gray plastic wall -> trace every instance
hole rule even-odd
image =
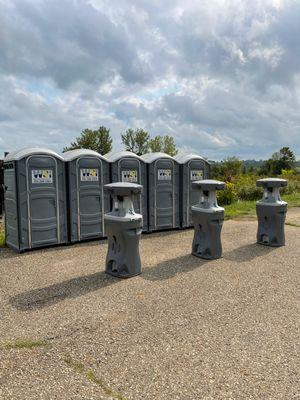
[[[6,238],[7,245],[17,251],[23,251],[28,249],[60,244],[67,242],[67,223],[65,181],[65,166],[63,161],[50,154],[28,154],[24,157],[18,160],[10,160],[4,163],[5,206],[6,212],[5,222]]]
[[[150,232],[160,230],[179,228],[180,226],[179,209],[179,187],[180,183],[179,176],[179,165],[174,159],[168,158],[160,158],[155,160],[147,165],[148,181],[148,231]],[[171,171],[171,176],[168,176],[169,172],[167,171]],[[163,174],[165,170],[166,175]]]
[[[192,183],[193,188],[198,191],[199,198],[198,203],[192,206],[192,217],[194,225],[194,235],[192,247],[192,254],[198,257],[206,259],[216,259],[222,256],[222,251],[221,232],[224,219],[224,208],[217,205],[216,191],[225,189],[226,186],[224,182],[213,180],[199,180]]]
[[[204,160],[199,159],[195,159],[191,159],[184,163],[179,165],[180,171],[180,224],[182,228],[191,227],[193,226],[192,215],[191,207],[199,202],[199,191],[192,188],[192,182],[202,179],[210,179],[210,167],[209,163]]]
[[[133,199],[142,192],[142,186],[137,184],[126,182],[119,182],[106,185],[104,188],[106,192],[111,194],[113,199],[113,210],[105,215],[105,223],[108,239],[108,250],[106,260],[106,271],[108,274],[122,278],[128,278],[137,275],[141,273],[141,262],[139,250],[139,244],[143,223],[141,214],[134,213]]]
[[[141,196],[137,196],[134,200],[134,208],[136,213],[142,214],[143,218],[143,231],[147,231],[148,227],[148,218],[147,191],[146,192],[147,185],[147,173],[146,164],[141,160],[135,157],[125,156],[113,162],[110,162],[110,166],[111,182],[129,182],[142,185],[144,190]],[[130,177],[125,173],[130,171],[132,171],[132,176]]]
[[[104,213],[110,212],[110,199],[108,195],[103,192],[103,185],[110,183],[109,163],[100,157],[89,155],[83,155],[66,162],[68,182],[68,202],[69,224],[69,241],[74,242],[105,237],[104,222]]]

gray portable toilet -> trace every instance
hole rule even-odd
[[[101,155],[95,151],[87,149],[77,149],[66,152],[63,154],[66,164],[67,175],[69,224],[69,240],[73,242],[86,240],[100,238],[105,236],[104,227],[104,213],[110,211],[109,195],[103,193],[103,185],[110,183],[109,166],[108,161]]]
[[[147,163],[148,185],[148,231],[150,232],[158,230],[178,228],[180,227],[179,214],[179,165],[174,158],[164,153],[158,152],[146,154],[140,157]]]
[[[8,246],[20,252],[29,249],[65,243],[67,242],[67,217],[66,210],[65,167],[63,158],[52,150],[41,148],[26,148],[8,154],[4,160],[5,209],[6,210],[5,219],[6,242]]]
[[[147,170],[146,165],[142,158],[134,153],[127,151],[118,151],[114,152],[107,153],[104,157],[109,161],[110,165],[111,182],[126,182],[138,184],[142,185],[144,189],[141,196],[137,196],[134,200],[134,208],[136,213],[142,214],[143,218],[143,231],[147,231],[148,227],[147,206]]]
[[[204,179],[210,179],[210,164],[201,156],[189,153],[181,153],[174,157],[179,164],[180,172],[180,224],[182,228],[190,227],[193,226],[191,207],[198,203],[199,191],[192,187],[192,182]]]

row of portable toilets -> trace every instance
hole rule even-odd
[[[60,155],[48,149],[30,148],[9,153],[4,160],[5,216],[6,241],[8,246],[18,251],[34,248],[105,237],[104,222],[104,214],[110,211],[112,207],[110,196],[104,192],[103,185],[113,182],[127,182],[141,184],[144,189],[142,195],[135,198],[134,210],[143,215],[143,232],[150,232],[166,229],[183,228],[192,226],[191,213],[191,206],[198,202],[198,192],[192,188],[191,182],[209,178],[210,168],[209,163],[199,155],[183,154],[173,157],[163,153],[151,153],[140,156],[126,151],[112,152],[103,156],[91,150],[81,149],[70,151]]]

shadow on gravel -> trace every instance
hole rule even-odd
[[[144,240],[146,240],[150,239],[176,235],[190,230],[190,231],[192,230],[188,228],[186,229],[178,229],[164,230],[160,230],[153,232],[143,232],[141,239]]]
[[[6,259],[15,258],[28,257],[40,254],[56,252],[56,253],[63,252],[82,247],[94,247],[99,248],[107,245],[106,237],[102,239],[95,239],[87,240],[83,242],[69,243],[58,245],[48,246],[31,249],[27,249],[27,250],[19,253],[15,251],[8,247],[0,247],[0,259]]]
[[[68,298],[75,298],[111,285],[120,282],[120,279],[108,275],[103,271],[97,273],[76,278],[65,281],[42,288],[29,291],[22,293],[10,298],[9,303],[14,307],[20,310],[24,311],[32,309],[37,309],[49,306],[55,304]]]
[[[261,257],[266,255],[275,250],[276,250],[276,247],[272,247],[256,244],[258,243],[252,243],[240,247],[233,250],[232,251],[223,253],[223,258],[227,260],[241,262],[245,262],[250,261],[258,257]]]
[[[10,259],[17,258],[22,256],[22,254],[15,252],[11,249],[5,246],[2,247],[1,245],[0,250],[0,260],[3,259]]]
[[[153,281],[169,279],[179,274],[186,273],[200,267],[206,263],[210,262],[210,260],[201,259],[190,254],[180,257],[168,260],[164,262],[160,263],[153,267],[144,269],[141,277],[147,280]]]

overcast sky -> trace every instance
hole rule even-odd
[[[233,155],[243,158],[265,158],[284,145],[290,146],[300,157],[300,1],[173,0],[121,0],[117,1],[51,0],[0,0],[0,152],[27,146],[45,146],[60,151],[85,128],[95,128],[102,124],[111,129],[116,149],[121,148],[120,133],[129,128],[144,128],[152,134],[172,135],[181,149],[198,153],[211,159],[219,159]]]

